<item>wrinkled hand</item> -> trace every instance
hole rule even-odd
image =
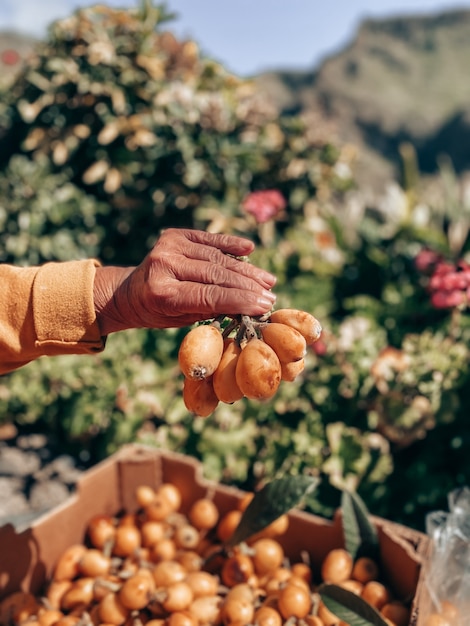
[[[262,315],[271,309],[276,297],[269,291],[275,285],[275,278],[272,274],[233,257],[250,255],[254,247],[252,242],[243,238],[188,229],[167,229],[160,237],[152,250],[136,268],[101,267],[97,269],[94,292],[97,318],[103,335],[129,328],[165,328],[189,326],[198,321],[210,319],[223,314],[244,314],[252,316]]]

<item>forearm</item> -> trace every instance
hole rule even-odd
[[[48,263],[38,268],[19,268],[0,264],[0,374],[8,372],[42,355],[87,354],[103,350],[105,338],[108,334],[132,328],[150,328],[157,329],[183,327],[227,313],[260,316],[270,310],[276,298],[271,289],[276,282],[273,275],[240,259],[253,251],[253,243],[243,238],[184,229],[168,229],[162,233],[154,247],[137,267],[102,267],[94,260]]]

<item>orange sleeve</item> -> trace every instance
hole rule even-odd
[[[4,374],[44,355],[75,354],[90,354],[102,351],[105,345],[105,338],[101,337],[94,309],[93,286],[96,267],[100,264],[93,260],[49,263],[39,267],[24,268],[7,265],[0,265],[0,374]]]

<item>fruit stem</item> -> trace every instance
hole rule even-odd
[[[223,321],[226,318],[223,315],[216,318],[212,321],[210,325],[213,326],[219,330],[221,329],[221,325]]]
[[[244,328],[244,333],[243,337],[248,341],[258,337],[257,331],[256,330],[257,324],[250,316],[242,315],[241,318],[241,327]]]
[[[222,335],[224,339],[228,337],[232,331],[238,328],[240,324],[240,317],[236,317],[231,319],[231,320],[224,330],[223,329]]]
[[[253,318],[247,315],[242,315],[232,319],[232,321],[223,333],[224,339],[231,332],[238,327],[235,339],[238,346],[248,342],[253,339],[259,337],[258,329],[265,325],[270,317],[262,316],[258,318]]]
[[[268,312],[264,314],[251,319],[253,319],[253,321],[256,321],[260,323],[267,323],[269,320],[271,316],[271,312]]]
[[[91,619],[90,614],[86,611],[85,611],[80,618],[76,623],[76,626],[93,626],[93,623]]]

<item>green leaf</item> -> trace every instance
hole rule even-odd
[[[261,531],[278,518],[299,504],[303,498],[317,487],[319,479],[315,477],[302,475],[300,476],[289,476],[274,480],[267,484],[255,494],[242,516],[238,525],[227,545],[234,545]]]
[[[378,611],[358,595],[337,585],[325,584],[319,587],[318,591],[323,602],[330,611],[335,614],[338,618],[352,626],[387,626],[387,624]]]
[[[368,556],[377,560],[379,553],[379,541],[377,531],[375,527],[370,520],[370,515],[364,503],[357,493],[344,490],[342,493],[341,505],[342,513],[342,521],[345,545],[346,549],[350,553],[354,560],[359,556]]]

